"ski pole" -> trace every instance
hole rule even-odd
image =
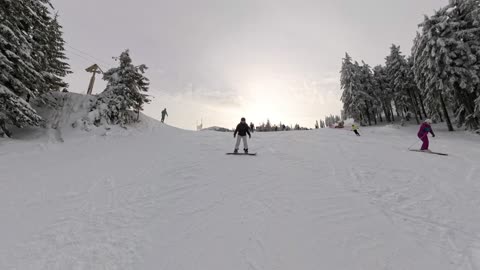
[[[411,148],[411,147],[418,143],[418,141],[415,142],[415,143],[408,147],[409,151]],[[423,140],[424,137],[428,135],[428,133],[424,134],[420,139],[421,140]]]
[[[408,147],[408,150],[411,150],[411,146],[412,148],[416,143],[417,145],[418,141],[415,141],[415,143]]]

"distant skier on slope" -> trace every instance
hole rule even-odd
[[[240,145],[240,141],[243,140],[244,150],[245,153],[248,154],[248,145],[246,136],[248,133],[249,138],[251,138],[251,136],[248,125],[245,118],[241,118],[241,121],[237,126],[234,133],[234,139],[236,136],[238,132],[238,135],[234,151],[234,153],[238,153],[239,145]]]
[[[352,126],[351,130],[358,136],[360,136],[359,132],[358,131],[359,127],[354,124],[352,124]]]
[[[253,123],[252,121],[250,124],[250,130],[253,134],[255,127]]]
[[[422,140],[423,143],[420,150],[423,151],[431,151],[427,148],[429,148],[429,144],[428,133],[431,133],[433,138],[435,135],[431,126],[433,120],[427,119],[421,125],[420,127],[417,135],[420,140]]]
[[[166,116],[168,117],[168,114],[166,108],[163,108],[165,109],[161,112],[162,116],[161,121],[163,124]]]

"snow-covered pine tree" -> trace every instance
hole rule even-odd
[[[378,73],[378,69],[376,74],[375,69],[375,68],[371,69],[368,65],[364,68],[368,68],[368,69],[370,84],[369,94],[371,97],[372,112],[374,117],[375,123],[376,125],[377,123],[377,119],[381,122],[383,122],[383,117],[382,112],[384,112],[383,105],[384,102],[382,98],[381,86],[382,86],[379,79],[377,79]],[[387,116],[387,114],[384,115]]]
[[[99,95],[96,103],[92,109],[100,111],[95,120],[97,122],[105,120],[110,124],[118,124],[123,125],[134,122],[138,117],[139,112],[143,109],[143,105],[150,101],[147,94],[149,86],[149,81],[144,75],[147,68],[145,65],[133,66],[128,49],[122,53],[118,59],[120,63],[119,67],[113,68],[104,73],[103,79],[108,82],[105,90]]]
[[[20,127],[27,125],[39,125],[43,120],[28,103],[30,97],[36,97],[50,90],[45,83],[44,69],[47,57],[45,53],[47,50],[45,33],[49,32],[45,29],[49,20],[49,10],[51,6],[48,0],[40,0],[34,1],[20,0],[14,1],[0,0],[0,53],[0,127],[6,131],[6,125],[10,124]]]
[[[62,26],[58,23],[58,14],[55,14],[54,18],[49,21],[47,25],[47,30],[48,42],[46,48],[47,49],[45,54],[47,60],[44,73],[43,72],[48,89],[52,91],[59,91],[63,88],[67,88],[68,84],[63,81],[63,78],[69,74],[72,73],[70,69],[70,65],[66,62],[68,59],[65,54],[65,42],[63,38]]]
[[[376,125],[377,124],[376,115],[378,104],[374,96],[374,83],[373,74],[371,69],[369,65],[362,61],[362,65],[360,66],[359,79],[359,89],[360,89],[359,93],[358,98],[365,112],[369,125],[371,125],[373,119]]]
[[[405,89],[409,98],[410,108],[412,108],[418,125],[419,123],[419,119],[425,119],[428,117],[423,118],[421,110],[421,102],[418,101],[418,95],[420,91],[417,86],[415,81],[415,77],[413,71],[413,61],[412,57],[408,57],[405,62],[404,72],[405,72]]]
[[[355,97],[355,92],[354,88],[355,82],[355,69],[353,64],[352,59],[348,53],[346,53],[345,58],[342,59],[342,66],[340,72],[341,75],[340,80],[342,92],[341,100],[343,104],[343,110],[347,116],[351,117],[355,114],[353,104]],[[328,122],[326,119],[326,123],[328,127]]]
[[[390,55],[386,57],[386,72],[390,86],[393,91],[393,97],[397,113],[398,115],[399,111],[403,118],[408,118],[404,115],[407,113],[411,113],[415,116],[417,123],[419,123],[418,114],[418,109],[414,101],[413,96],[411,92],[411,85],[408,78],[409,67],[404,55],[401,54],[400,47],[392,44]]]
[[[480,4],[480,0],[451,0],[449,4],[430,17],[426,17],[421,25],[421,33],[416,36],[414,48],[414,67],[415,77],[420,88],[424,91],[425,99],[428,100],[426,106],[429,110],[433,110],[440,104],[450,130],[453,130],[448,113],[448,106],[455,111],[457,126],[465,125],[468,129],[478,129],[479,123],[478,103],[480,96],[479,88],[480,82]]]
[[[449,22],[455,30],[452,37],[455,41],[453,48],[455,54],[450,55],[453,61],[451,64],[452,68],[452,77],[449,82],[453,91],[453,98],[456,104],[455,109],[456,121],[458,126],[465,124],[468,129],[477,130],[480,124],[480,111],[475,111],[480,101],[480,0],[451,0],[447,14],[450,19]]]
[[[48,71],[50,59],[48,58],[49,48],[49,26],[51,19],[48,5],[50,5],[49,0],[39,0],[35,1],[25,1],[26,8],[28,8],[34,12],[35,17],[31,17],[31,20],[36,22],[30,26],[30,35],[33,41],[31,54],[35,61],[34,62],[36,70],[41,74],[43,78],[42,83],[38,87],[38,91],[42,94],[46,93],[50,90],[47,82],[49,75]]]
[[[427,115],[434,121],[441,121],[445,119],[449,130],[453,131],[448,110],[446,106],[442,106],[441,98],[446,94],[440,90],[435,88],[435,81],[427,78],[433,73],[434,75],[435,72],[430,73],[428,63],[430,57],[429,53],[425,49],[427,39],[421,37],[420,33],[417,33],[412,51],[413,63],[413,71],[415,76],[415,80],[422,96]],[[418,48],[424,47],[422,53]],[[430,84],[428,88],[426,84]]]
[[[381,108],[385,116],[387,122],[391,122],[394,121],[394,117],[392,107],[392,94],[390,85],[386,74],[385,67],[379,65],[379,66],[374,67],[373,71],[374,85],[375,96],[380,103]]]
[[[361,89],[360,88],[359,75],[360,77],[360,66],[355,62],[354,64],[352,59],[347,52],[345,56],[342,61],[341,75],[340,80],[341,88],[343,91],[341,99],[343,103],[343,108],[344,112],[347,117],[351,117],[362,122],[363,118],[362,105],[363,103],[360,99],[359,93]],[[326,125],[330,126],[329,122],[326,118]]]
[[[415,80],[414,67],[414,60],[412,56],[411,56],[407,58],[408,68],[407,72],[408,88],[411,89],[412,97],[414,101],[415,105],[418,110],[418,112],[420,119],[427,119],[428,115],[425,108],[421,92],[417,85]]]

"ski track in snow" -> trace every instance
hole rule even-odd
[[[480,269],[480,261],[475,257],[480,243],[480,236],[478,228],[464,228],[456,224],[456,220],[449,215],[436,215],[443,213],[453,214],[453,207],[459,208],[468,213],[475,213],[475,209],[480,205],[480,200],[465,200],[465,199],[479,197],[474,195],[480,189],[476,188],[472,196],[464,196],[472,192],[467,185],[463,187],[462,182],[451,182],[445,183],[440,174],[433,177],[420,176],[412,173],[407,168],[402,175],[402,180],[396,177],[387,183],[374,181],[376,172],[368,171],[362,171],[355,168],[350,169],[351,179],[356,179],[358,183],[352,183],[355,191],[366,193],[374,203],[383,209],[384,213],[396,223],[409,223],[407,231],[423,241],[433,241],[433,244],[446,251],[450,257],[451,269]],[[471,164],[465,178],[465,183],[470,184],[474,178],[480,179],[477,169],[467,158],[461,158]],[[428,174],[435,174],[436,166],[426,167]],[[393,188],[389,185],[408,180],[405,185]],[[459,171],[454,171],[451,180],[460,180]],[[340,145],[341,150],[346,152],[345,145]],[[351,157],[348,163],[356,163]],[[476,223],[479,217],[475,214]],[[460,187],[464,188],[455,193]],[[410,195],[416,192],[415,197]],[[390,172],[396,169],[391,168]]]
[[[143,133],[123,133],[117,136],[71,139],[62,144],[46,143],[41,151],[31,150],[32,143],[13,142],[6,145],[7,150],[21,148],[13,154],[1,153],[0,210],[0,269],[252,269],[449,269],[480,270],[480,182],[478,139],[457,139],[441,132],[447,138],[438,141],[439,150],[454,149],[462,153],[444,157],[409,152],[405,148],[412,138],[406,131],[377,128],[363,129],[361,138],[340,130],[262,134],[254,133],[250,145],[259,156],[231,157],[224,155],[234,146],[230,133],[200,132],[187,132],[160,126]]]

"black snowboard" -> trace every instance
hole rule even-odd
[[[424,153],[429,154],[439,155],[444,156],[448,156],[448,154],[444,153],[435,152],[429,151],[425,151],[412,149],[408,149],[411,151]]]
[[[256,153],[225,153],[228,155],[242,155],[255,156],[258,154]]]

